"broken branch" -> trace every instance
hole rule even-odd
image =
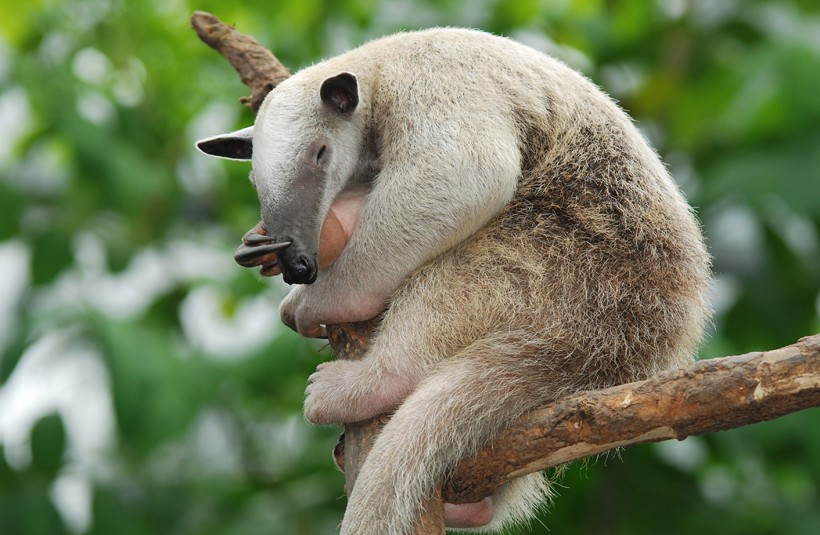
[[[224,56],[237,72],[242,82],[251,89],[251,96],[239,99],[243,103],[257,113],[265,97],[273,88],[291,75],[290,71],[268,50],[252,37],[242,34],[232,27],[227,25],[214,15],[203,11],[196,11],[191,18],[192,26],[201,40]]]

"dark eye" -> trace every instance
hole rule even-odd
[[[323,163],[322,162],[323,157],[326,153],[327,147],[326,145],[322,145],[317,152],[315,160],[317,164]]]

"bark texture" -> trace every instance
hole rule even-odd
[[[272,53],[252,37],[241,33],[224,23],[215,15],[202,11],[196,11],[191,18],[191,23],[200,39],[223,55],[239,74],[241,81],[251,89],[251,95],[240,99],[242,103],[257,112],[267,94],[278,84],[292,74]]]
[[[686,437],[725,430],[772,419],[803,409],[820,406],[820,334],[803,338],[795,344],[771,351],[699,361],[687,368],[662,373],[645,380],[598,391],[583,392],[567,397],[529,414],[477,455],[462,464],[454,477],[445,485],[444,496],[447,501],[456,503],[477,501],[511,478],[538,471],[570,461],[595,455],[617,447]]]

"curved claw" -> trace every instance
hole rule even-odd
[[[269,236],[255,232],[252,230],[246,233],[242,238],[242,242],[246,245],[253,246],[271,242],[274,240]]]
[[[234,257],[235,261],[240,265],[244,267],[254,267],[259,264],[258,260],[263,256],[280,251],[291,244],[291,242],[281,242],[265,245],[252,245],[242,244],[236,251]]]

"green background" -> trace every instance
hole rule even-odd
[[[332,534],[343,512],[342,478],[330,461],[338,430],[309,426],[300,411],[306,377],[329,353],[279,326],[275,305],[287,288],[234,265],[230,257],[241,235],[257,221],[258,205],[247,179],[248,164],[212,161],[192,149],[195,139],[250,124],[253,116],[236,101],[248,92],[225,61],[197,39],[187,22],[192,10],[208,10],[256,37],[293,70],[395,30],[444,25],[475,27],[510,36],[556,55],[589,76],[622,103],[657,148],[700,216],[714,259],[716,317],[700,356],[706,358],[782,346],[820,329],[820,5],[817,1],[669,0],[440,1],[315,0],[247,1],[0,0],[0,473],[0,533]],[[569,469],[552,509],[532,525],[532,533],[637,533],[820,534],[820,416],[816,408],[764,424],[680,442],[641,446]]]

